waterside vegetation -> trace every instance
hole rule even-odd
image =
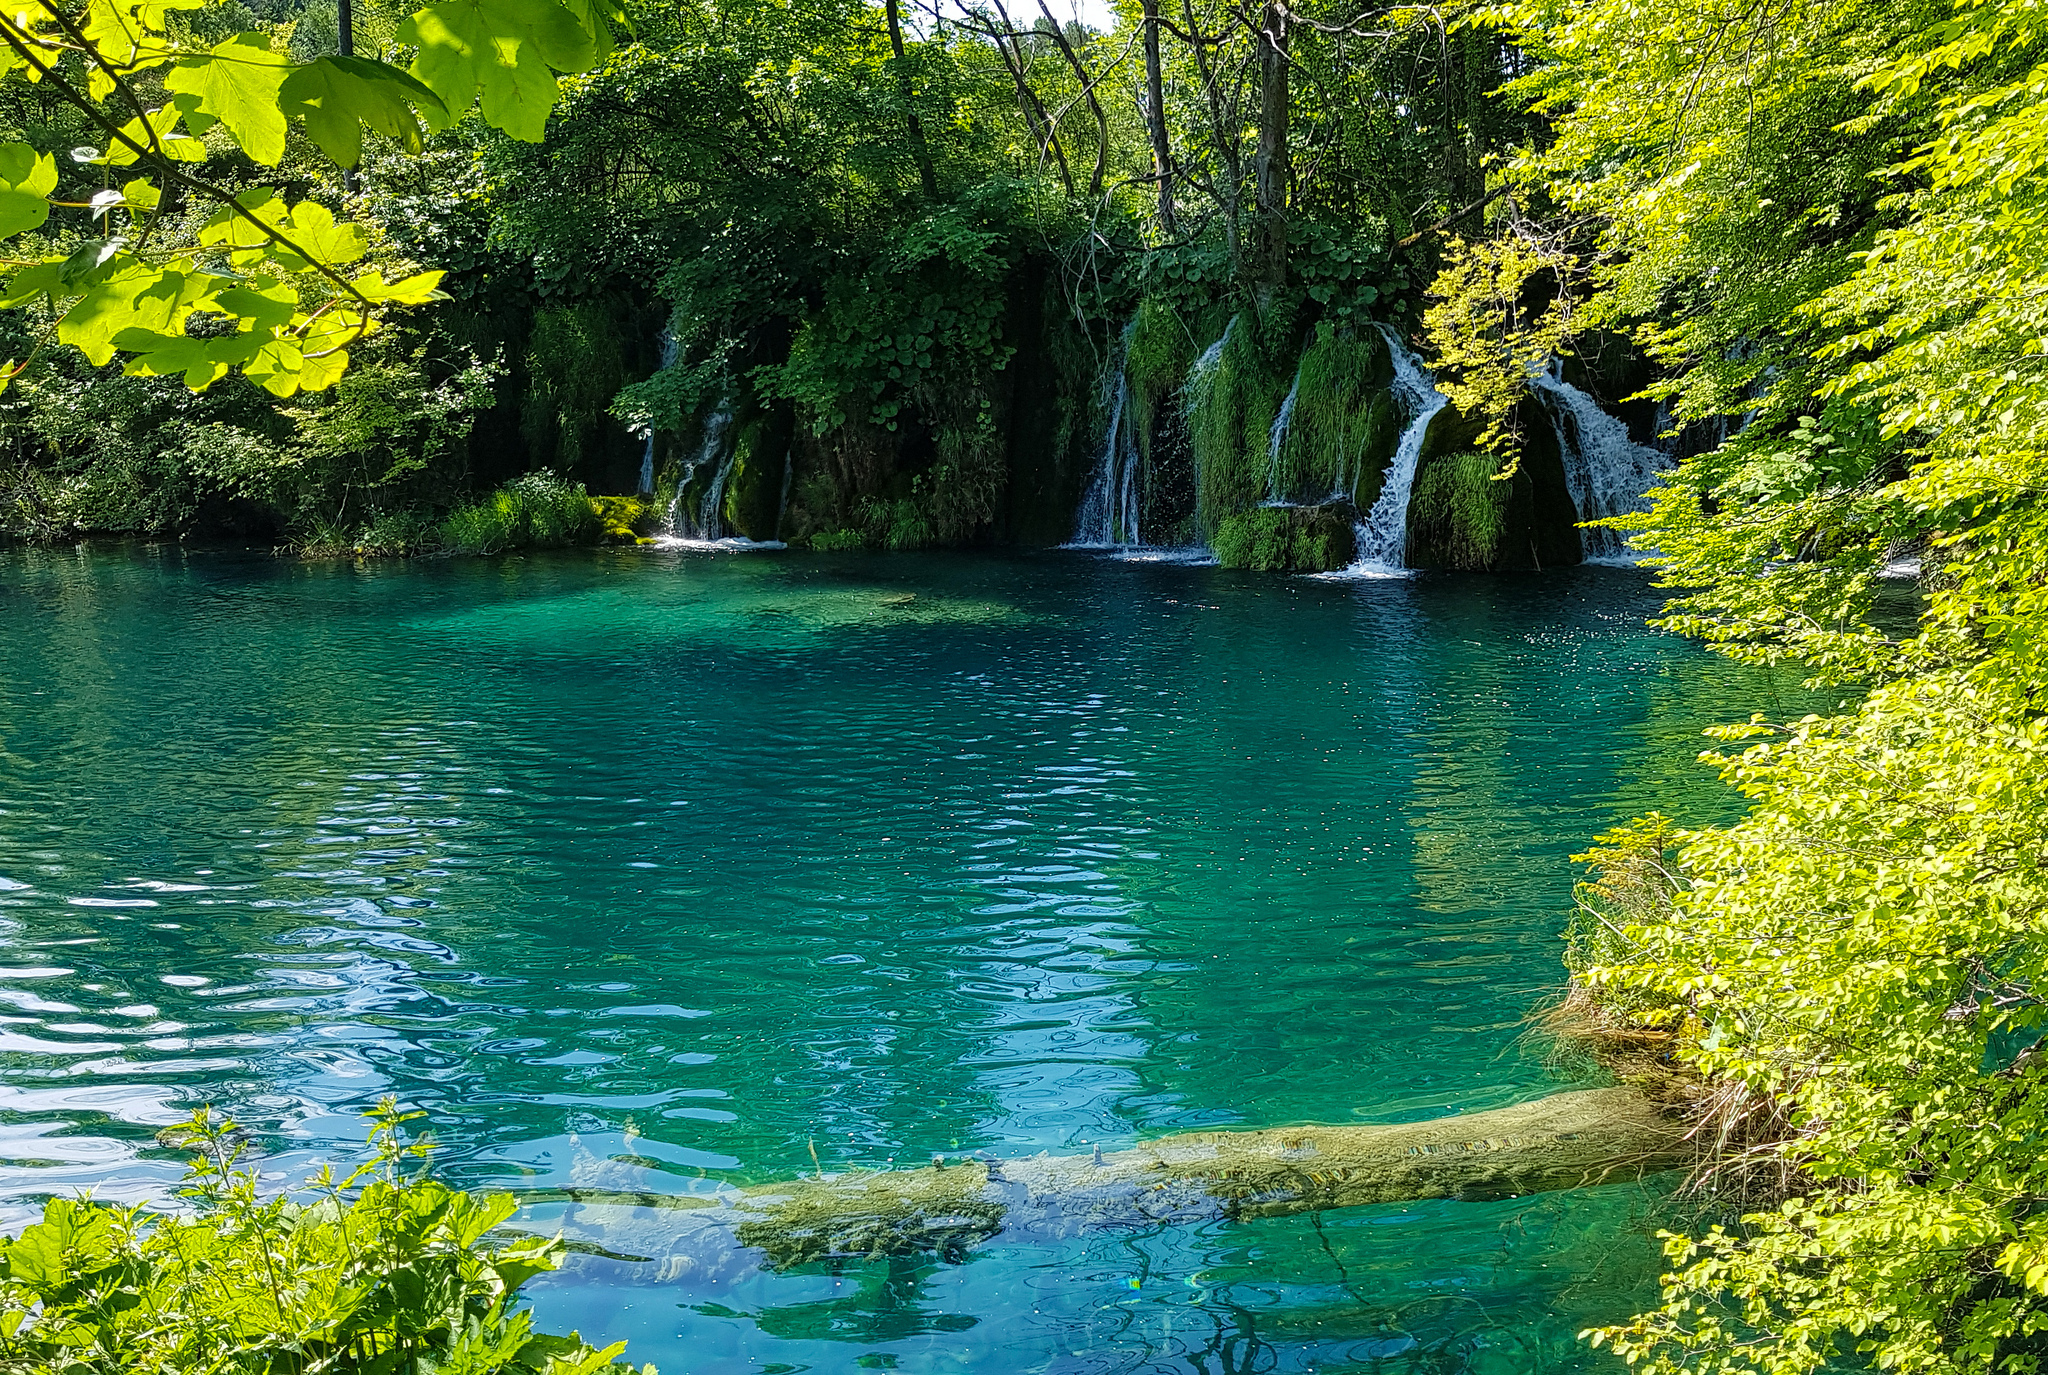
[[[625,1343],[595,1350],[579,1338],[537,1333],[518,1292],[531,1277],[556,1269],[566,1251],[561,1241],[500,1233],[516,1206],[510,1195],[475,1196],[451,1189],[419,1172],[428,1144],[404,1136],[411,1114],[387,1100],[376,1109],[368,1159],[342,1176],[325,1167],[290,1196],[260,1190],[257,1175],[241,1162],[246,1143],[235,1125],[202,1110],[164,1136],[193,1154],[179,1212],[111,1206],[84,1199],[52,1199],[39,1222],[0,1244],[0,1368],[23,1375],[316,1375],[656,1375],[616,1361]]]
[[[1110,34],[973,7],[923,16],[844,3],[572,9],[535,1],[546,33],[478,59],[459,6],[362,15],[364,43],[399,62],[316,52],[308,11],[122,4],[11,21],[0,215],[22,257],[5,297],[16,359],[1,421],[8,527],[37,539],[100,531],[262,530],[342,550],[499,549],[630,531],[639,512],[592,502],[588,490],[664,492],[689,529],[837,549],[1065,540],[1108,427],[1132,502],[1114,540],[1208,541],[1232,564],[1297,571],[1340,564],[1408,423],[1399,374],[1425,348],[1451,401],[1421,431],[1397,542],[1411,566],[1536,569],[1581,558],[1588,514],[1637,539],[1675,598],[1662,624],[1748,662],[1796,665],[1847,704],[1834,715],[1728,726],[1717,765],[1753,806],[1737,826],[1684,830],[1652,816],[1600,842],[1572,950],[1573,1006],[1611,1040],[1645,1043],[1690,1073],[1721,1221],[1671,1238],[1662,1306],[1589,1335],[1651,1371],[1797,1375],[1846,1365],[1943,1374],[2038,1371],[2048,1353],[2048,1167],[2041,1160],[2048,773],[2048,367],[2048,87],[2032,0],[1816,0],[1745,7],[1540,0],[1377,12],[1141,4]],[[1603,400],[1628,441],[1672,460],[1646,511],[1588,509],[1586,424],[1564,389]],[[51,1216],[111,1256],[162,1232],[69,1210]],[[445,1312],[510,1329],[489,1278]],[[1905,617],[1885,610],[1886,577],[1916,567],[1923,601]]]

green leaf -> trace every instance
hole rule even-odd
[[[287,285],[276,284],[267,286],[242,285],[221,292],[213,299],[220,309],[244,321],[247,327],[258,331],[278,329],[290,324],[298,303],[297,292]]]
[[[115,335],[136,327],[154,334],[180,334],[189,315],[211,292],[219,280],[205,274],[116,259],[107,265],[113,270],[97,277],[58,323],[58,340],[79,349],[95,367],[109,362],[116,350]]]
[[[350,282],[351,286],[371,302],[383,301],[400,304],[422,304],[447,297],[437,287],[445,274],[440,269],[417,274],[388,285],[379,271],[372,271],[362,274]]]
[[[115,340],[120,347],[136,351],[137,355],[123,366],[127,375],[144,376],[182,373],[187,386],[194,391],[201,391],[227,373],[229,365],[217,356],[224,351],[217,346],[228,341],[177,336],[149,335],[142,331],[123,331]]]
[[[311,201],[304,201],[292,210],[287,231],[294,242],[324,264],[337,265],[351,263],[362,257],[367,250],[367,238],[361,226],[351,223],[336,223],[332,214],[326,207]]]
[[[420,113],[442,125],[452,122],[447,108],[436,94],[412,75],[387,64],[353,56],[323,57],[292,72],[283,82],[279,94],[284,114],[303,116],[308,136],[341,167],[354,167],[360,159],[362,129],[368,128],[397,140],[410,154],[422,151]]]
[[[136,163],[140,156],[128,143],[147,149],[153,147],[172,161],[197,163],[205,160],[206,152],[202,140],[176,129],[182,118],[189,123],[208,118],[197,113],[198,96],[187,94],[176,97],[170,106],[151,112],[147,121],[140,117],[128,121],[120,131],[129,142],[114,141],[104,156],[94,160],[109,166],[127,166]]]
[[[56,185],[57,175],[53,156],[46,154],[39,156],[27,143],[11,142],[0,146],[0,236],[12,235],[39,227],[47,221],[50,207],[47,198]]]
[[[553,0],[444,0],[405,19],[395,35],[398,42],[417,45],[418,53],[410,70],[443,101],[443,113],[426,112],[441,128],[478,102],[488,123],[523,141],[540,141],[557,94],[554,71],[577,72],[590,68],[609,50],[610,35],[601,18],[585,7],[582,17]]]
[[[57,294],[63,287],[61,259],[32,265],[16,273],[0,295],[0,308],[18,307],[45,295]]]
[[[269,35],[259,30],[238,34],[216,45],[207,55],[182,58],[164,80],[166,90],[198,98],[195,109],[218,119],[252,159],[263,165],[276,166],[285,148],[286,118],[279,101],[280,89],[288,73],[289,59],[271,51]]]

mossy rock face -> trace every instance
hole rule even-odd
[[[1290,423],[1277,456],[1269,456],[1269,469],[1277,495],[1284,500],[1313,501],[1340,495],[1364,510],[1377,498],[1382,477],[1397,445],[1401,427],[1399,408],[1392,394],[1393,366],[1385,341],[1377,331],[1345,332],[1320,326],[1301,357],[1292,386],[1295,397]]]
[[[1406,561],[1410,567],[1475,571],[1531,570],[1579,563],[1583,554],[1553,426],[1545,410],[1532,402],[1522,404],[1515,419],[1523,439],[1518,468],[1513,478],[1495,479],[1507,464],[1501,456],[1468,447],[1481,427],[1447,406],[1430,428],[1409,504]]]
[[[1214,358],[1190,375],[1186,394],[1187,424],[1198,480],[1198,516],[1213,543],[1220,526],[1231,517],[1255,507],[1267,494],[1267,440],[1289,382],[1268,366],[1253,319],[1248,312],[1233,319]]]
[[[758,410],[743,418],[737,427],[733,468],[728,478],[722,515],[726,530],[752,540],[765,541],[777,539],[795,420],[790,408],[785,405]]]
[[[1356,510],[1349,503],[1339,502],[1310,507],[1261,507],[1225,518],[1211,542],[1220,563],[1227,567],[1283,572],[1323,572],[1346,567],[1356,559]]]

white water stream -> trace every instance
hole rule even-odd
[[[716,541],[723,533],[722,506],[725,486],[736,457],[736,445],[730,442],[733,411],[729,401],[722,401],[705,419],[702,440],[696,457],[684,470],[668,509],[667,532],[670,536],[687,541]],[[699,473],[709,469],[712,474],[694,513],[685,501],[688,488]]]
[[[1282,448],[1289,430],[1301,381],[1301,371],[1299,365],[1293,382],[1280,407],[1269,433],[1269,469],[1267,494],[1264,504],[1268,506],[1290,505],[1280,489],[1280,459]]]
[[[1109,423],[1096,471],[1085,494],[1070,547],[1097,549],[1133,548],[1141,543],[1139,524],[1140,509],[1138,481],[1140,462],[1127,369],[1128,350],[1137,322],[1135,317],[1123,330],[1113,370],[1105,374],[1103,400],[1109,411]]]
[[[655,469],[655,450],[654,427],[651,422],[647,427],[644,437],[644,448],[636,493],[644,498],[654,494]],[[675,363],[678,352],[678,344],[673,334],[664,328],[661,338],[660,349],[660,369],[665,370]]]
[[[1625,422],[1603,410],[1591,396],[1562,379],[1561,365],[1556,363],[1530,380],[1553,419],[1568,488],[1581,521],[1649,509],[1645,495],[1669,460],[1659,449],[1633,442]],[[1632,564],[1635,560],[1618,531],[1600,528],[1580,530],[1585,563]]]
[[[1405,571],[1408,508],[1422,449],[1431,420],[1450,402],[1437,388],[1421,360],[1390,327],[1382,324],[1375,325],[1387,342],[1394,371],[1393,391],[1407,418],[1376,501],[1357,528],[1358,559],[1342,573],[1351,576],[1401,576]]]

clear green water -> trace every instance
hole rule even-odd
[[[1425,1117],[1510,1104],[1572,1082],[1523,1038],[1522,1017],[1554,987],[1571,852],[1599,827],[1655,804],[1717,819],[1733,804],[1693,762],[1703,725],[1774,705],[1770,682],[1641,628],[1656,599],[1638,573],[1598,568],[1532,578],[1333,583],[1052,555],[1025,559],[736,557],[637,551],[361,568],[167,550],[0,554],[0,1188],[17,1222],[38,1196],[91,1184],[106,1198],[150,1197],[180,1170],[153,1133],[204,1101],[250,1124],[278,1181],[361,1133],[354,1113],[386,1091],[431,1111],[449,1172],[476,1184],[561,1184],[583,1159],[633,1154],[642,1187],[679,1188],[699,1174],[750,1182],[826,1168],[957,1151],[1059,1152],[1196,1127]],[[1572,1333],[1640,1302],[1654,1278],[1654,1188],[1621,1187],[1488,1204],[1431,1203],[1277,1221],[987,1244],[964,1265],[894,1261],[658,1284],[633,1264],[585,1256],[534,1290],[544,1323],[622,1337],[665,1371],[1538,1371],[1599,1368]]]

